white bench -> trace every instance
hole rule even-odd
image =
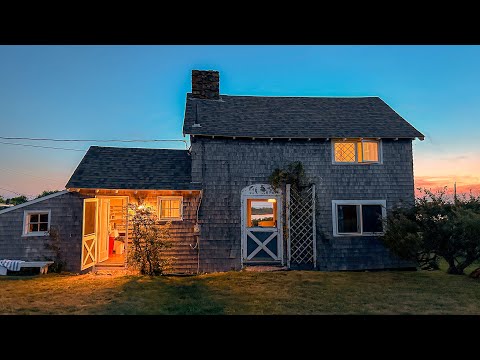
[[[23,267],[36,267],[40,268],[40,274],[46,274],[48,271],[48,266],[54,263],[53,261],[26,261],[19,264],[19,270]],[[7,273],[7,268],[0,266],[0,275],[6,275]]]

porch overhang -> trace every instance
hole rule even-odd
[[[66,188],[70,192],[77,192],[86,195],[90,195],[94,196],[99,195],[107,196],[136,195],[144,195],[148,194],[153,195],[164,195],[187,194],[192,194],[199,193],[203,190],[199,189],[174,189],[176,190],[168,189],[113,189],[91,188],[72,188]]]

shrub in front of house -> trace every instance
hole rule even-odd
[[[165,255],[166,250],[172,247],[171,237],[170,232],[171,222],[160,222],[157,217],[155,211],[152,207],[130,203],[128,204],[129,224],[131,224],[131,243],[129,246],[128,263],[130,267],[135,269],[144,275],[161,275],[172,268],[173,258]]]
[[[448,274],[464,274],[465,269],[480,258],[480,197],[462,195],[451,200],[446,193],[446,189],[435,192],[425,189],[420,189],[422,195],[416,199],[414,208],[396,208],[387,216],[386,225],[386,232],[383,240],[386,246],[391,249],[393,253],[404,259],[417,261],[420,267],[424,269],[438,269],[438,262],[442,257],[448,264]]]

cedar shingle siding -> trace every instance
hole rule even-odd
[[[268,177],[276,167],[282,167],[293,161],[303,161],[307,176],[316,184],[317,262],[319,270],[341,270],[374,269],[401,267],[411,267],[411,263],[404,262],[392,257],[379,240],[372,237],[333,237],[332,214],[331,200],[356,200],[387,199],[387,211],[398,202],[412,204],[414,200],[412,146],[411,139],[383,140],[383,164],[365,165],[332,165],[331,141],[315,140],[286,141],[217,139],[194,137],[192,144],[192,181],[203,181],[204,194],[199,216],[202,224],[202,232],[200,240],[200,271],[209,271],[240,270],[241,228],[241,190],[246,186],[257,183],[268,183]]]
[[[83,199],[86,197],[77,193],[65,193],[42,201],[0,214],[0,259],[23,260],[34,261],[53,260],[54,255],[52,251],[45,248],[45,244],[51,242],[49,236],[33,236],[23,237],[23,219],[25,210],[51,210],[51,227],[55,227],[59,230],[60,242],[67,271],[80,272],[82,237]]]

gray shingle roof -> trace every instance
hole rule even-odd
[[[183,130],[184,134],[201,135],[261,137],[290,137],[315,138],[358,137],[412,138],[424,136],[378,97],[275,97],[253,96],[234,96],[220,95],[220,100],[212,100],[194,99],[189,92],[187,96]],[[196,122],[200,123],[201,127],[191,127]]]
[[[187,150],[103,147],[91,146],[67,183],[66,188],[128,189],[186,190],[193,189],[199,189],[199,185],[191,183],[191,158]]]

